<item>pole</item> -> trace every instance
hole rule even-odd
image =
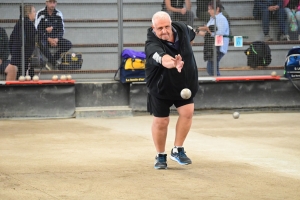
[[[24,0],[22,0],[21,10],[21,14],[22,30],[22,74],[24,77],[25,73],[25,40],[24,33],[25,35],[24,28]]]
[[[213,62],[214,76],[217,76],[217,46],[216,48],[215,44],[213,44]],[[213,1],[214,5],[214,20],[215,18],[214,23],[214,33],[215,35],[214,36],[216,40],[216,29],[217,31],[216,22],[216,0]]]
[[[121,54],[123,50],[123,0],[118,0],[118,67],[120,66],[122,61],[121,58]]]

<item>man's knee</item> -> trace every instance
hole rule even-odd
[[[72,44],[71,41],[68,40],[63,38],[60,45],[61,47],[60,48],[66,51],[67,51],[72,48]]]
[[[19,69],[15,66],[10,64],[6,67],[5,72],[7,74],[16,74],[18,70]]]

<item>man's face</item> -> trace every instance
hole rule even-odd
[[[172,30],[171,22],[168,18],[164,18],[160,19],[159,18],[155,20],[155,24],[152,25],[152,27],[157,37],[163,40],[171,41],[173,35]]]
[[[55,8],[57,4],[57,2],[52,0],[47,0],[46,3],[47,9],[51,11],[53,11]]]

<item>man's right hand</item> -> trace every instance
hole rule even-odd
[[[58,42],[58,38],[49,38],[47,39],[49,43],[52,47],[56,47]]]
[[[0,59],[0,66],[2,63],[2,59]]]
[[[269,6],[268,9],[270,11],[275,11],[279,9],[279,6],[275,5],[277,6]]]
[[[53,29],[52,25],[51,27],[47,27],[46,30],[48,33],[51,33]]]

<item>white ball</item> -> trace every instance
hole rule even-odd
[[[188,88],[184,88],[184,90],[183,88],[180,94],[183,99],[189,99],[191,96],[191,92]]]
[[[27,75],[26,74],[25,79],[26,81],[30,81],[31,80],[31,76]]]
[[[39,81],[39,77],[36,75],[34,75],[32,80],[35,81]]]
[[[272,75],[273,77],[277,75],[276,71],[274,71],[271,73],[271,77]]]
[[[53,81],[57,81],[58,80],[58,76],[57,75],[53,75],[52,78]]]
[[[239,112],[235,112],[234,111],[233,116],[234,119],[238,119],[240,115]]]
[[[67,75],[66,78],[67,80],[71,80],[72,78],[72,76],[71,75]]]
[[[19,79],[19,81],[25,81],[25,77],[24,76],[20,76]]]
[[[65,75],[61,75],[60,80],[64,80],[62,81],[66,80],[66,76]]]

